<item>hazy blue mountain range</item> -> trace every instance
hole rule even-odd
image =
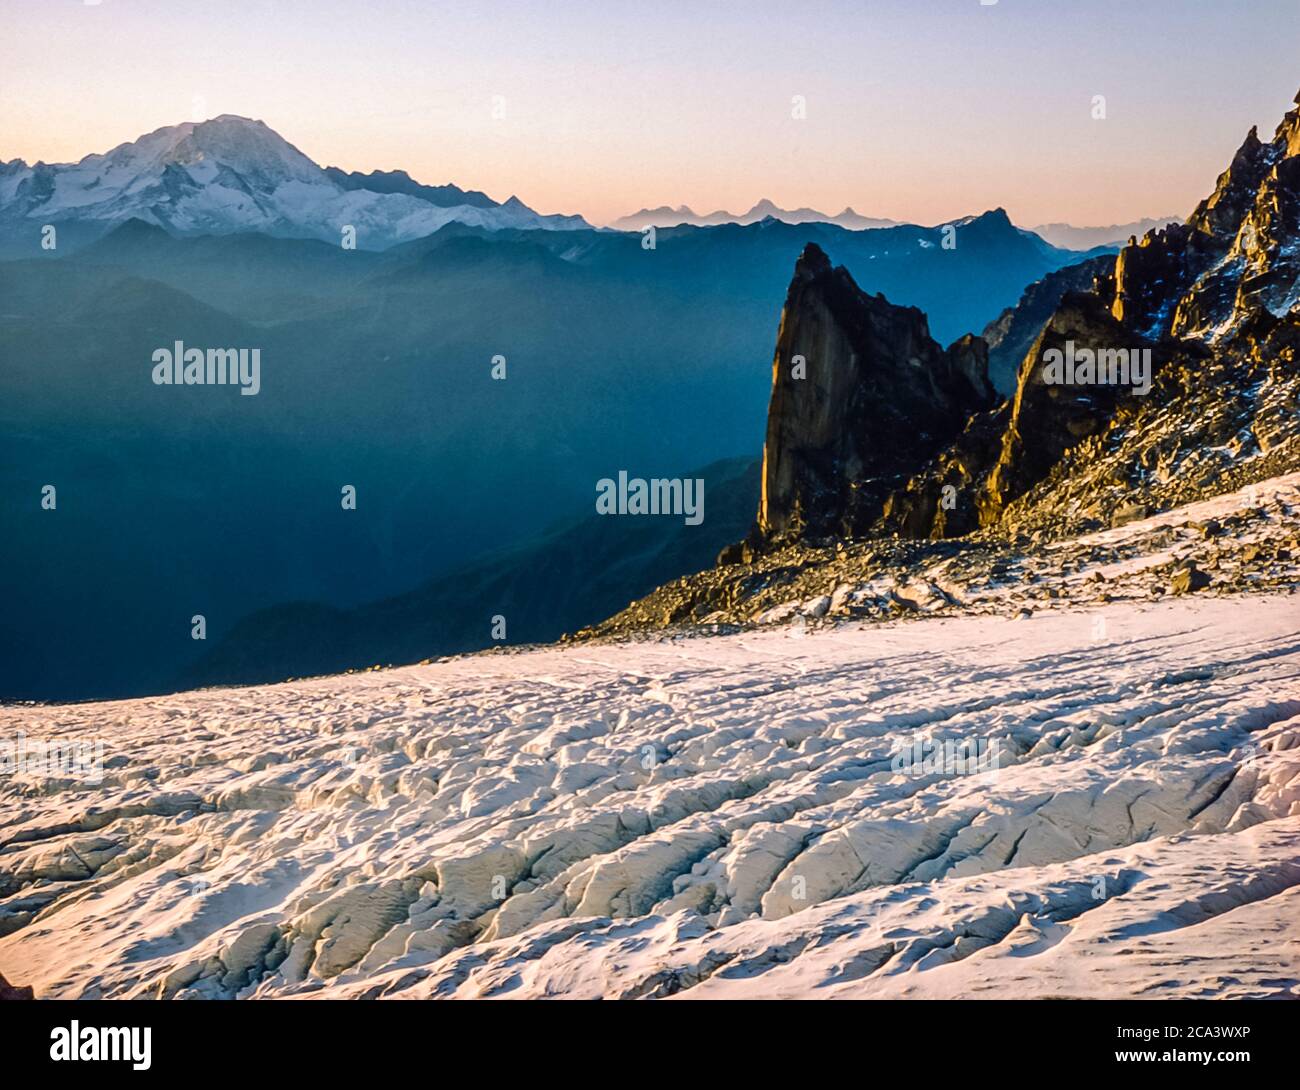
[[[648,514],[615,518],[590,513],[561,523],[518,546],[487,556],[399,595],[351,609],[334,608],[319,602],[290,602],[263,610],[244,618],[198,662],[174,679],[182,687],[238,682],[269,681],[389,663],[404,663],[491,646],[491,618],[505,616],[509,644],[550,641],[615,614],[637,597],[678,576],[711,565],[721,548],[748,530],[759,493],[759,460],[732,459],[686,474],[707,482],[706,519],[696,527]]]
[[[257,232],[181,235],[133,218],[76,252],[31,250],[29,257],[0,263],[0,353],[6,361],[0,410],[0,515],[7,537],[0,587],[11,622],[0,629],[0,697],[67,699],[158,691],[208,657],[207,677],[237,680],[238,641],[256,642],[243,618],[296,601],[343,612],[395,597],[537,542],[546,527],[592,514],[596,481],[622,470],[645,477],[679,477],[723,459],[755,457],[762,446],[774,326],[793,262],[810,240],[852,270],[863,288],[927,310],[934,335],[945,343],[994,319],[1036,279],[1081,257],[1016,229],[999,209],[954,225],[955,249],[943,248],[943,230],[905,225],[868,231],[777,222],[659,230],[650,251],[639,234],[592,230],[492,229],[458,222],[380,252]],[[191,346],[260,349],[261,391],[244,397],[236,387],[154,385],[152,354],[179,341]],[[584,624],[595,606],[672,576],[647,561],[615,592],[594,560],[586,573],[556,565],[545,589],[568,603],[546,612]],[[481,612],[418,657],[463,649],[497,609],[484,599]],[[705,529],[687,537],[703,554],[714,549],[716,507],[706,503]],[[264,664],[263,676],[315,671],[309,656]],[[623,538],[637,522],[605,517],[591,531]],[[390,655],[425,639],[418,630],[392,633]],[[680,545],[625,550],[632,556],[675,556]],[[191,617],[206,617],[207,641],[191,640]],[[57,509],[42,509],[41,488],[57,486]],[[357,488],[357,510],[340,507],[345,484]],[[534,631],[518,605],[524,620],[510,631],[512,642]],[[506,358],[506,381],[490,377],[496,356]],[[683,526],[667,518],[647,539]]]
[[[898,225],[898,221],[864,216],[849,206],[835,215],[809,208],[783,209],[764,197],[743,213],[733,213],[722,210],[704,214],[695,213],[688,205],[645,208],[613,221],[609,226],[621,230],[642,230],[648,226],[663,227],[684,225],[716,226],[728,223],[751,224],[768,217],[795,224],[815,222],[829,223],[855,230],[873,229]],[[1172,215],[1103,226],[1075,226],[1061,221],[1026,228],[1053,246],[1080,251],[1122,246],[1132,237],[1142,237],[1148,230],[1181,221],[1182,217]]]

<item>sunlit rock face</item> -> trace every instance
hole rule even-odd
[[[1020,303],[988,328],[998,367],[1006,368],[1007,344],[1024,345],[1009,407],[974,417],[958,438],[887,499],[879,528],[911,537],[955,537],[981,527],[1006,530],[1059,528],[1082,517],[1108,522],[1125,504],[1153,508],[1214,493],[1229,475],[1269,474],[1293,469],[1296,456],[1284,453],[1295,436],[1300,322],[1300,109],[1292,109],[1267,144],[1252,129],[1217,184],[1186,222],[1151,231],[1123,248],[1112,264],[1097,260],[1052,274],[1026,291]],[[1093,381],[1053,384],[1044,380],[1044,356],[1069,344],[1097,353],[1151,351],[1149,387]],[[1249,469],[1249,462],[1265,454],[1272,462]]]
[[[1297,285],[1300,271],[1300,107],[1287,112],[1270,142],[1262,142],[1253,127],[1209,196],[1198,206],[1186,224],[1152,232],[1122,250],[1117,261],[1112,309],[1116,318],[1152,337],[1196,338],[1216,342],[1234,334],[1253,313],[1263,310],[1278,318],[1286,314],[1300,301]]]

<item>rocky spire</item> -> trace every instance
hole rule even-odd
[[[821,248],[809,243],[797,261],[781,318],[774,361],[757,530],[765,541],[792,536],[818,537],[862,532],[878,518],[888,493],[958,434],[972,413],[991,406],[995,398],[987,379],[987,346],[979,337],[964,337],[946,351],[931,338],[925,314],[915,308],[894,306],[881,295],[865,295],[844,267],[834,268]]]

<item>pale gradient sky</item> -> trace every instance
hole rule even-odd
[[[546,0],[223,0],[0,0],[0,159],[72,161],[169,124],[229,113],[260,118],[319,163],[359,170],[404,168],[422,182],[481,189],[500,201],[513,193],[541,212],[576,212],[599,224],[644,206],[688,204],[697,211],[745,210],[758,199],[932,224],[1001,204],[1022,225],[1061,220],[1089,226],[1189,210],[1209,189],[1252,123],[1270,133],[1300,86],[1300,4],[1295,0],[998,0],[803,0]],[[1107,120],[1090,117],[1095,93],[1107,96]],[[793,95],[807,97],[807,120],[791,119]],[[507,100],[504,120],[491,117],[496,94]]]

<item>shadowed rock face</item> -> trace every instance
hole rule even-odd
[[[887,495],[959,434],[971,414],[990,407],[996,398],[987,380],[987,347],[981,338],[966,335],[945,350],[930,337],[926,316],[916,308],[895,306],[882,297],[863,294],[844,267],[834,268],[822,249],[811,243],[799,258],[783,310],[774,361],[757,532],[762,539],[861,533],[879,518]]]
[[[1068,294],[1024,358],[1018,378],[1017,390],[998,458],[979,503],[981,524],[995,523],[1008,504],[1046,476],[1064,453],[1084,438],[1101,433],[1107,427],[1121,399],[1134,397],[1131,386],[1105,385],[1052,385],[1044,381],[1043,357],[1050,349],[1064,350],[1068,342],[1098,354],[1108,349],[1141,350],[1146,345],[1112,316],[1102,299],[1093,294]]]
[[[974,415],[958,437],[927,466],[887,499],[878,528],[908,538],[934,538],[958,537],[979,528],[978,509],[970,500],[985,486],[992,467],[997,464],[1011,411],[1011,403],[1004,401],[994,409]]]
[[[34,1000],[34,989],[29,986],[25,987],[12,985],[0,973],[0,1001],[11,1000]]]
[[[1044,380],[1044,355],[1053,349],[1065,351],[1068,343],[1097,355],[1114,348],[1137,351],[1150,346],[1113,318],[1104,299],[1092,293],[1068,293],[1025,353],[1018,373],[1015,398],[994,410],[972,417],[957,439],[887,499],[879,529],[893,531],[905,537],[936,538],[959,536],[999,522],[1009,505],[1045,479],[1066,453],[1088,437],[1104,434],[1122,407],[1140,401],[1130,385],[1051,385]]]
[[[1017,305],[1007,309],[984,329],[982,335],[989,347],[989,378],[994,387],[1008,396],[1014,395],[1020,365],[1025,355],[1066,294],[1070,292],[1085,292],[1092,289],[1096,280],[1113,275],[1116,259],[1114,255],[1106,254],[1060,269],[1027,286]]]

